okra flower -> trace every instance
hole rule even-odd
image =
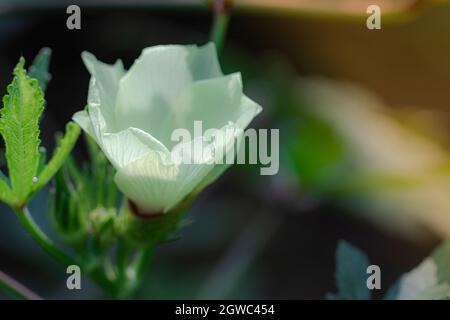
[[[227,165],[213,163],[217,156],[223,157],[222,150],[227,152],[233,148],[252,119],[261,111],[261,107],[243,94],[241,77],[239,73],[223,75],[218,62],[214,44],[208,44],[203,47],[175,45],[154,46],[144,49],[141,55],[126,72],[120,59],[113,65],[108,65],[97,60],[91,53],[83,52],[82,58],[91,76],[88,97],[87,109],[76,113],[73,118],[87,133],[93,137],[117,171],[115,181],[119,189],[136,204],[140,212],[145,214],[163,213],[173,208],[188,195],[198,192],[213,181],[226,169]],[[234,133],[233,139],[215,139],[193,132],[194,121],[202,121],[203,130],[216,129],[222,132],[232,129]],[[192,141],[173,142],[172,133],[178,128],[184,128],[192,134]],[[199,142],[206,143],[203,147],[207,152],[200,158],[186,151]],[[174,161],[186,157],[195,157],[194,161]]]

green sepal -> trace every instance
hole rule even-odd
[[[88,226],[87,213],[80,209],[79,205],[81,200],[75,187],[68,177],[66,170],[63,168],[56,173],[55,178],[55,185],[50,189],[49,196],[49,213],[50,219],[61,238],[66,242],[72,244],[78,244],[83,242],[87,234]]]
[[[90,226],[90,234],[93,236],[95,249],[98,252],[102,252],[108,247],[113,244],[115,238],[114,227],[114,223],[116,216],[116,208],[111,208],[107,209],[102,207],[98,207],[90,212],[89,216]]]
[[[140,248],[154,246],[160,243],[171,241],[180,236],[176,234],[184,224],[184,220],[185,212],[193,200],[191,197],[187,197],[180,205],[164,214],[153,216],[144,217],[136,215],[130,208],[128,201],[124,200],[121,208],[120,213],[115,222],[116,233],[120,235],[132,246]]]

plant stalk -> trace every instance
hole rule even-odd
[[[0,288],[2,288],[8,293],[15,298],[23,300],[42,300],[42,298],[31,290],[8,275],[0,270]]]
[[[22,225],[32,238],[37,242],[40,247],[56,260],[65,266],[75,265],[79,266],[83,269],[84,265],[68,255],[58,248],[54,242],[41,230],[32,217],[27,207],[13,209],[15,211]],[[94,281],[101,287],[111,293],[112,287],[111,282],[107,279],[99,268],[95,268],[94,270],[89,270],[89,274]]]
[[[229,14],[231,5],[229,0],[215,0],[212,4],[212,8],[214,15],[213,25],[211,31],[210,39],[216,46],[217,52],[219,56],[221,52],[224,44],[226,34],[228,27],[230,16]]]

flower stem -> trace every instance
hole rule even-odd
[[[116,289],[113,297],[116,299],[128,299],[134,295],[143,280],[151,258],[154,253],[155,245],[150,246],[145,248],[140,249],[137,253],[137,255],[133,262],[129,265],[123,265],[121,269],[124,274],[117,279]],[[123,264],[123,258],[121,258],[122,262]]]
[[[142,280],[149,265],[151,257],[152,257],[155,251],[155,246],[149,246],[141,251],[139,256],[138,256],[135,268],[138,281],[139,282]]]
[[[0,288],[3,288],[7,292],[17,299],[26,300],[42,300],[42,298],[26,287],[11,277],[0,270]]]
[[[14,208],[15,211],[20,221],[23,226],[33,239],[37,242],[40,247],[59,262],[65,266],[76,265],[83,267],[83,263],[79,262],[73,258],[66,254],[57,247],[54,243],[40,228],[35,222],[32,217],[27,207],[21,208]],[[112,285],[108,279],[104,275],[99,268],[92,269],[94,270],[89,270],[89,274],[94,281],[100,286],[111,293]]]
[[[229,0],[214,0],[212,6],[214,14],[214,19],[210,37],[210,39],[216,46],[218,54],[220,54],[222,50],[230,18],[229,14],[229,10],[231,6]]]
[[[42,249],[48,253],[58,261],[66,266],[73,265],[79,265],[74,259],[67,255],[58,248],[53,242],[40,228],[35,222],[29,212],[27,206],[22,208],[14,208],[20,221],[23,226],[33,239],[40,245]]]

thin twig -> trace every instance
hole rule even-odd
[[[211,31],[210,39],[216,46],[217,51],[220,56],[223,46],[227,30],[230,17],[229,13],[230,13],[231,4],[229,0],[215,0],[212,4],[213,14],[214,12],[214,18],[213,25]]]
[[[42,300],[42,298],[31,290],[8,275],[0,270],[0,285],[3,289],[14,297],[19,299],[26,300]]]

